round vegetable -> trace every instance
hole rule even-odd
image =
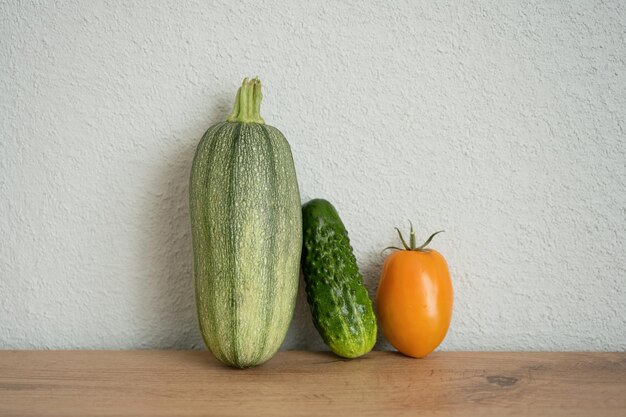
[[[398,233],[405,249],[391,247],[397,251],[387,257],[384,263],[377,293],[377,310],[381,329],[388,340],[397,350],[406,355],[418,358],[426,356],[436,348],[445,338],[450,323],[453,306],[453,291],[447,264],[443,256],[439,252],[425,248],[439,232],[433,234],[421,247],[416,247],[414,231],[411,224],[410,245],[406,243],[398,229]]]

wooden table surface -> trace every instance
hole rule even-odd
[[[282,352],[264,366],[245,370],[225,368],[205,351],[0,351],[0,416],[288,416],[323,415],[340,417],[357,416],[450,416],[626,416],[626,353],[436,353],[417,361],[392,352],[373,352],[360,359],[344,360],[325,352]]]

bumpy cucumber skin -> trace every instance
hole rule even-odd
[[[372,302],[365,287],[345,228],[336,210],[329,201],[315,198],[303,206],[303,244],[302,267],[306,285],[307,298],[315,326],[325,342],[336,355],[347,358],[355,358],[370,352],[376,342],[377,326]]]

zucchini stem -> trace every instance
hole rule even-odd
[[[257,76],[252,79],[244,78],[241,87],[238,89],[233,109],[227,119],[228,122],[252,123],[265,124],[264,120],[260,115],[260,109],[262,97],[261,87],[261,83]]]

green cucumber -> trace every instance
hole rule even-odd
[[[359,357],[371,351],[376,341],[377,325],[372,303],[365,286],[349,241],[348,234],[336,210],[330,202],[320,199],[314,199],[303,206],[303,242],[302,265],[306,286],[306,293],[315,326],[324,341],[336,355],[347,358]]]

